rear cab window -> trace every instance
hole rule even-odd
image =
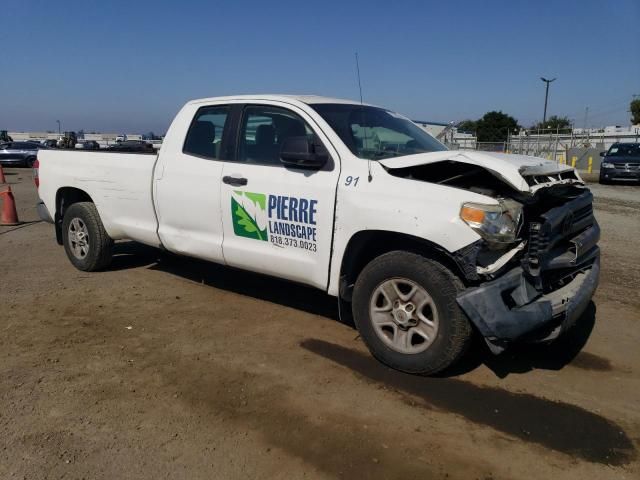
[[[209,159],[221,159],[221,146],[224,132],[228,122],[230,106],[207,106],[199,109],[196,113],[187,133],[183,148],[183,153]]]

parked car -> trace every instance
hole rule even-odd
[[[32,167],[37,157],[38,149],[46,148],[35,142],[7,142],[0,144],[0,163],[4,166],[19,166]]]
[[[385,109],[349,101],[310,96],[259,95],[202,99],[187,103],[173,121],[158,155],[50,150],[39,153],[39,216],[55,225],[56,236],[74,267],[84,271],[101,270],[111,262],[114,240],[131,239],[170,251],[309,285],[337,297],[340,315],[352,315],[362,338],[374,356],[391,367],[411,373],[432,374],[447,368],[462,356],[476,331],[496,354],[515,341],[552,341],[568,331],[587,307],[599,281],[599,228],[593,214],[592,194],[572,167],[538,158],[510,154],[450,150],[405,117]],[[265,279],[263,288],[274,288]]]
[[[153,153],[156,151],[152,145],[144,141],[140,140],[126,140],[118,143],[114,145],[109,146],[108,149],[110,151],[140,153]]]
[[[52,139],[42,140],[41,144],[47,148],[57,148],[57,140]]]
[[[97,141],[93,140],[88,140],[86,141],[82,141],[81,144],[81,148],[85,150],[100,150],[100,145]]]
[[[603,184],[613,181],[640,181],[640,143],[614,143],[607,152],[601,152],[600,154],[603,158],[600,167],[600,172],[599,181]]]

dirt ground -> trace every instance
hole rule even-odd
[[[180,258],[129,242],[120,243],[111,270],[99,274],[75,271],[55,241],[52,226],[36,222],[36,192],[29,170],[5,169],[18,203],[22,227],[0,227],[0,479],[44,479],[391,478],[408,479],[640,479],[640,241],[640,186],[593,186],[602,233],[603,275],[597,296],[571,337],[549,347],[516,347],[495,358],[478,344],[464,364],[443,378],[424,378],[392,372],[372,359],[353,328],[338,321],[335,302],[322,292],[190,259]]]

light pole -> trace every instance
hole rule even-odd
[[[58,132],[60,136],[61,133],[61,125],[60,120],[56,120],[56,121],[58,125]],[[545,107],[545,112],[546,110],[546,105]]]
[[[545,77],[540,77],[541,80],[546,83],[545,101],[543,119],[543,128],[546,121],[547,107],[548,100],[549,84],[557,79],[554,77],[555,78],[549,80],[544,78]]]

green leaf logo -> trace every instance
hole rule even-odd
[[[238,191],[233,191],[231,199],[231,209],[234,231],[235,235],[258,240],[268,241],[266,207],[266,194]]]

